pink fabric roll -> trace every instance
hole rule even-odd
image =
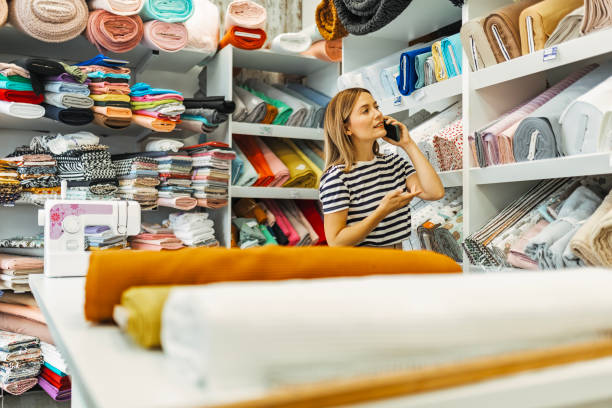
[[[142,39],[143,35],[143,24],[140,16],[118,16],[110,13],[104,10],[95,10],[90,13],[85,34],[87,39],[97,47],[101,51],[106,50],[119,53],[130,51],[138,45]]]
[[[269,184],[270,187],[278,186],[282,186],[290,177],[289,171],[287,167],[271,150],[262,140],[258,137],[253,136],[264,156],[264,157],[275,177],[272,183]]]
[[[29,257],[12,255],[8,254],[0,254],[0,269],[38,269],[43,268],[44,263],[42,258]]]
[[[176,250],[186,247],[181,244],[180,245],[176,244],[170,245],[163,245],[153,244],[141,242],[132,242],[130,245],[133,250],[146,250],[151,251],[172,250]]]
[[[265,8],[251,0],[236,0],[229,3],[225,16],[225,20],[224,29],[226,33],[230,28],[235,26],[252,29],[260,29],[264,30],[267,17],[267,12]]]
[[[188,32],[188,46],[199,50],[208,51],[211,55],[215,53],[218,47],[220,27],[220,17],[219,8],[209,0],[193,0],[193,14],[184,24]]]
[[[541,220],[527,231],[516,241],[512,244],[506,260],[512,265],[519,268],[533,270],[539,270],[538,263],[527,256],[524,251],[530,239],[538,235],[541,230],[549,224],[546,220]]]
[[[277,224],[288,238],[290,246],[296,246],[300,241],[300,236],[275,202],[271,200],[264,200],[264,202],[268,208],[274,215],[276,218]]]
[[[38,378],[29,378],[12,382],[2,387],[5,391],[11,394],[16,395],[20,395],[31,389],[38,384]]]
[[[168,52],[176,52],[182,49],[187,45],[188,37],[188,33],[186,27],[181,23],[168,23],[155,20],[151,20],[144,24],[144,35],[142,41],[143,44],[150,49]]]
[[[324,40],[313,43],[309,49],[301,54],[312,56],[324,61],[329,62],[340,62],[342,59],[342,39],[335,40],[329,41]]]
[[[319,235],[316,232],[304,214],[297,205],[294,201],[285,201],[286,207],[290,207],[291,211],[296,215],[297,215],[301,223],[307,230],[311,240],[310,245],[317,245],[320,239]]]
[[[21,305],[16,304],[2,303],[0,301],[0,313],[4,313],[28,319],[45,324],[46,322],[42,313],[38,307]]]
[[[197,206],[197,199],[190,197],[185,197],[167,198],[159,197],[157,203],[160,206],[175,208],[181,210],[187,211],[192,209]]]
[[[43,341],[51,344],[55,344],[46,324],[31,320],[27,318],[20,317],[12,314],[4,313],[0,313],[0,330],[3,330],[16,333],[38,337]]]
[[[174,93],[167,93],[165,94],[150,95],[140,96],[132,96],[130,100],[137,102],[146,102],[163,100],[168,99],[174,99],[178,101],[182,101],[185,99],[182,95]]]

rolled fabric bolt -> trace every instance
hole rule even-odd
[[[167,52],[175,52],[181,50],[187,45],[188,33],[186,27],[180,23],[167,23],[155,20],[145,22],[144,27],[143,44],[147,46],[148,48]]]

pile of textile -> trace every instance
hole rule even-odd
[[[571,40],[608,27],[612,26],[612,5],[602,0],[521,0],[498,9],[487,16],[476,18],[464,24],[461,29],[461,39],[472,69],[474,71]]]
[[[110,227],[105,225],[98,226],[85,226],[85,250],[94,251],[114,249],[122,249],[127,247],[127,236],[123,235],[116,235],[112,232]]]
[[[5,159],[18,165],[19,178],[21,186],[21,199],[36,204],[42,204],[46,199],[55,198],[60,195],[60,180],[57,176],[57,165],[56,161],[50,154],[44,153],[29,148],[29,146],[23,146],[18,148]]]
[[[540,182],[508,206],[499,214],[477,231],[466,238],[464,246],[472,263],[487,266],[511,266],[527,269],[551,269],[589,265],[611,265],[607,261],[603,261],[609,252],[607,245],[599,245],[608,239],[605,218],[608,210],[611,185],[600,177],[573,179],[555,179]]]
[[[160,182],[158,189],[158,205],[168,207],[174,208],[185,211],[195,208],[197,204],[197,199],[191,196],[194,192],[192,186],[191,175],[193,158],[187,152],[181,151],[179,152],[165,152],[154,158],[157,162]]]
[[[53,342],[52,338],[43,316],[32,294],[30,293],[16,293],[15,291],[3,290],[0,296],[0,330],[8,331],[36,337],[44,341]]]
[[[26,119],[35,119],[44,116],[45,112],[44,108],[38,105],[43,102],[43,95],[35,93],[33,89],[29,71],[15,64],[0,62],[0,113],[10,116]]]
[[[252,199],[243,198],[234,202],[233,209],[234,216],[232,220],[232,247],[247,248],[266,245],[296,246],[317,245],[326,245],[322,214],[316,202],[304,200],[262,200],[258,202]]]
[[[322,166],[323,160],[321,146],[315,142],[273,138],[261,138],[253,136],[234,134],[235,148],[239,165],[235,170],[233,184],[243,186],[297,187],[304,188],[314,188],[318,186],[318,182],[322,173]]]
[[[19,181],[18,165],[15,161],[0,160],[0,205],[9,206],[14,205],[15,201],[19,199],[21,194],[21,185]]]
[[[43,233],[33,236],[15,236],[7,238],[0,238],[0,248],[3,253],[22,253],[26,252],[36,256],[43,256],[44,238]]]
[[[135,154],[128,154],[126,158],[122,155],[113,156],[113,162],[119,182],[119,188],[117,192],[117,196],[124,199],[133,200],[138,202],[142,209],[154,209],[157,205],[158,192],[156,188],[160,183],[157,162],[155,159]]]
[[[94,102],[92,109],[94,113],[94,119],[95,123],[101,126],[115,129],[124,128],[130,125],[132,116],[129,93],[130,93],[129,81],[131,72],[129,68],[115,65],[109,66],[102,60],[97,60],[95,65],[80,65],[82,71],[87,73],[87,77],[89,81],[90,97]]]
[[[159,132],[171,132],[180,121],[180,115],[184,112],[185,108],[182,102],[184,98],[181,93],[175,90],[167,89],[154,88],[147,84],[143,83],[135,83],[130,90],[131,108],[133,112],[132,121],[141,126]]]
[[[34,274],[39,274],[43,273],[43,259],[41,258],[17,256],[0,253],[0,286],[7,289],[11,289],[17,292],[31,291],[28,282],[29,275]]]
[[[432,202],[426,202],[422,200],[412,200],[411,205],[411,223],[410,250],[424,249],[434,251],[448,256],[458,262],[462,262],[463,222],[463,208],[461,188],[447,188],[443,199]]]
[[[40,385],[50,397],[57,401],[66,401],[71,399],[71,380],[68,368],[60,353],[54,345],[42,340],[40,346],[44,360],[38,380]]]
[[[39,338],[33,336],[6,331],[0,331],[0,387],[5,391],[14,395],[20,395],[32,388],[38,383],[38,377],[43,360],[41,351]]]
[[[150,250],[155,251],[180,249],[184,247],[182,241],[176,237],[171,228],[162,226],[158,224],[142,223],[142,230],[140,234],[130,237],[130,245],[133,250]]]
[[[9,21],[13,27],[38,40],[51,43],[58,43],[68,41],[75,38],[83,32],[86,28],[89,14],[87,5],[84,0],[60,0],[54,3],[53,13],[48,7],[48,4],[44,4],[27,0],[20,0],[16,1],[11,1],[9,5]]]
[[[220,124],[225,122],[234,111],[236,107],[233,101],[226,101],[223,96],[203,96],[195,98],[189,98],[184,100],[185,111],[181,116],[181,128],[198,133],[210,133],[216,130]]]
[[[192,159],[192,168],[191,179],[193,191],[193,195],[197,200],[197,205],[201,207],[210,208],[220,208],[227,205],[231,163],[236,156],[235,152],[227,144],[220,142],[209,142],[182,148],[182,150],[188,153]]]
[[[475,161],[480,167],[572,155],[609,151],[612,146],[612,123],[609,119],[612,113],[612,104],[607,97],[612,86],[612,62],[607,62],[599,66],[595,64],[579,69],[534,98],[524,102],[488,125],[469,136],[470,144]]]
[[[77,126],[87,124],[93,121],[94,116],[91,110],[94,101],[89,97],[90,93],[90,84],[91,80],[87,77],[87,73],[77,66],[72,66],[64,65],[66,71],[58,75],[45,77],[43,82],[44,88],[44,100],[45,116],[69,125]]]
[[[208,213],[186,213],[181,212],[169,214],[168,224],[177,238],[180,239],[185,246],[194,247],[216,247],[220,245],[215,237],[214,222],[209,217]]]
[[[261,123],[280,125],[321,128],[323,124],[325,109],[330,100],[329,97],[303,85],[295,83],[290,83],[285,86],[276,84],[272,86],[267,85],[262,82],[252,80],[241,86],[233,85],[233,98],[236,103],[236,110],[233,115],[233,119],[240,122]]]
[[[218,45],[219,49],[221,49],[228,45],[243,49],[250,50],[259,49],[265,44],[267,37],[265,27],[267,16],[266,8],[251,0],[237,0],[229,3],[225,14],[224,27],[224,34]]]

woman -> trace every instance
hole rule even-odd
[[[444,196],[444,188],[436,172],[411,138],[405,125],[388,116],[383,116],[369,91],[361,88],[351,88],[339,92],[330,102],[326,111],[324,127],[325,135],[325,171],[321,178],[320,189],[320,199],[323,206],[325,235],[330,246],[365,246],[401,248],[401,242],[408,239],[410,234],[410,202],[415,196],[425,200],[438,200]],[[412,164],[396,154],[380,155],[377,142],[379,138],[402,148],[408,155]],[[402,131],[399,142],[387,138],[384,123],[398,125]]]

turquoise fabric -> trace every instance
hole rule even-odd
[[[4,89],[18,91],[33,91],[32,85],[29,79],[18,76],[5,76],[0,73],[0,89]]]
[[[177,23],[187,21],[193,14],[194,10],[192,0],[145,0],[144,6],[140,14],[143,20],[157,20],[170,23]]]
[[[198,121],[204,123],[206,126],[211,127],[217,127],[220,125],[216,124],[212,124],[207,121],[207,119],[201,116],[191,115],[185,114],[181,114],[181,119],[188,120]]]
[[[295,138],[294,142],[298,147],[319,169],[323,170],[324,168],[324,161],[313,151],[308,146],[304,141]]]
[[[258,227],[266,239],[266,244],[264,245],[278,245],[277,241],[265,225],[259,225]]]
[[[52,365],[45,361],[44,364],[45,368],[46,367],[55,373],[63,377],[67,375],[68,374],[64,373],[63,372]]]
[[[427,59],[432,56],[432,52],[427,52],[429,53],[420,54],[416,56],[415,61],[415,68],[417,76],[417,80],[415,84],[415,89],[421,88],[425,86],[425,71],[424,67]]]
[[[244,187],[252,186],[258,179],[258,174],[252,165],[239,148],[237,144],[234,144],[232,148],[236,153],[237,157],[241,160],[243,164],[241,173],[237,181],[232,184],[239,186],[246,186]]]
[[[292,114],[293,113],[293,109],[281,101],[274,99],[269,97],[263,93],[256,91],[246,86],[242,86],[243,88],[262,99],[267,103],[277,107],[278,113],[274,120],[271,124],[278,125],[284,125]]]
[[[441,41],[441,46],[444,59],[444,62],[449,78],[454,76],[461,75],[462,71],[462,47],[459,33],[452,36],[445,38]],[[458,71],[455,69],[449,48],[449,46],[451,47],[453,52],[458,69]]]

